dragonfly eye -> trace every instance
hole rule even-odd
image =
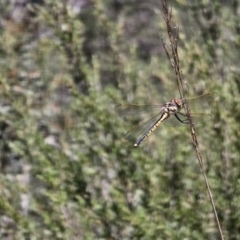
[[[174,102],[180,107],[182,107],[183,103],[180,99],[176,98],[175,97]]]

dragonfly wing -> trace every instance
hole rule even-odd
[[[126,140],[136,142],[136,140],[137,140],[146,134],[155,124],[161,117],[162,115],[162,113],[158,113],[153,117],[145,122],[143,122],[136,126],[126,133],[124,137]]]
[[[191,117],[193,122],[193,124],[198,125],[203,124],[207,121],[211,121],[212,117],[212,115],[207,113],[191,113]],[[180,113],[178,113],[176,114],[179,119],[184,123],[186,124],[178,124],[178,126],[185,126],[189,124],[190,124],[190,122],[186,114]]]
[[[139,114],[148,113],[152,114],[157,111],[159,113],[164,105],[156,104],[157,105],[151,104],[142,105],[132,104],[120,104],[114,107],[115,111],[121,116],[134,115],[134,114],[138,115]]]
[[[212,108],[209,106],[212,106],[214,101],[215,101],[218,95],[216,92],[210,92],[196,97],[187,99],[189,104],[190,110],[193,112],[200,112],[204,111],[204,112],[209,110]]]

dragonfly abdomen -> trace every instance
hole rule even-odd
[[[166,119],[170,116],[168,112],[167,114],[166,111],[153,126],[149,129],[145,135],[144,135],[138,140],[137,141],[134,145],[134,147],[138,147],[153,131]]]

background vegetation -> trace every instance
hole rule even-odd
[[[168,43],[165,25],[162,17],[160,0],[136,0],[60,1],[48,0],[29,3],[0,0],[0,129],[1,133],[0,156],[1,163],[0,186],[0,239],[220,239],[205,186],[191,141],[189,128],[173,128],[162,125],[140,148],[133,149],[133,144],[121,140],[123,134],[136,123],[133,118],[125,121],[114,113],[114,106],[122,102],[139,103],[157,102],[162,103],[179,96],[174,74],[162,47],[160,36]],[[210,1],[187,0],[183,1],[171,1],[173,20],[179,27],[179,50],[181,67],[189,86],[189,97],[212,91],[218,92],[217,98],[207,107],[214,109],[212,120],[197,128],[201,151],[222,227],[226,239],[240,239],[240,172],[239,163],[240,141],[240,97],[239,59],[240,35],[240,6],[237,0],[226,1],[214,0]]]

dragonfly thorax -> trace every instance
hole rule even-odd
[[[164,111],[164,112],[170,114],[174,114],[180,111],[183,105],[182,106],[182,101],[179,99],[176,98],[172,100],[169,103],[165,104]]]

